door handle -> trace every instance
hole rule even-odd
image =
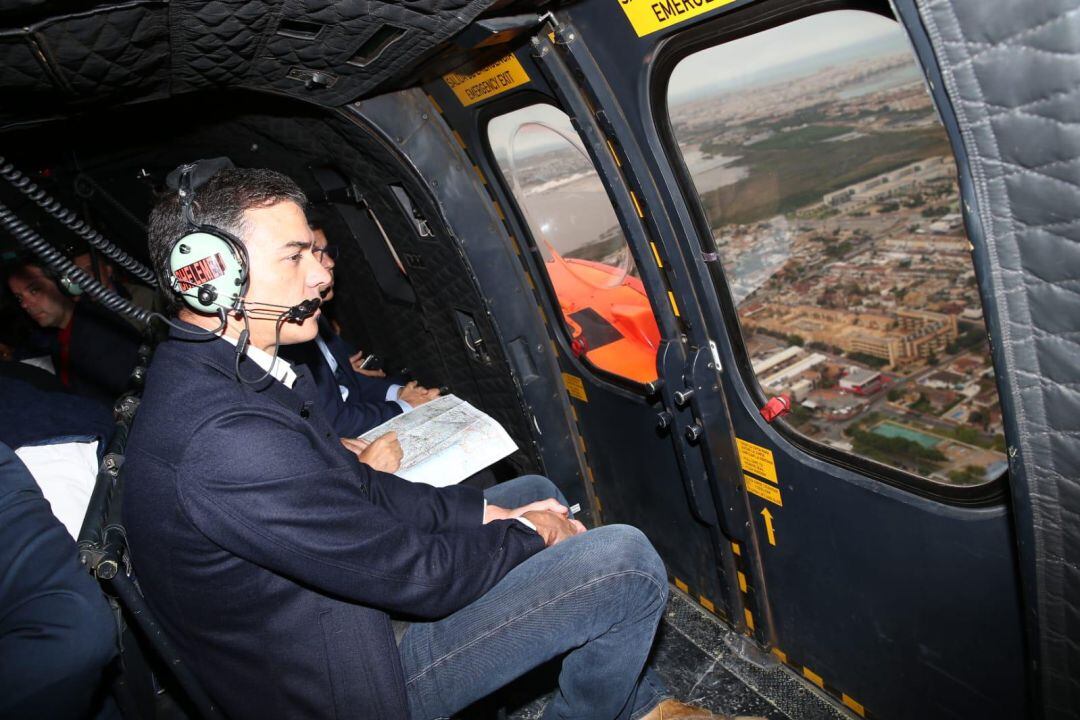
[[[472,359],[478,362],[487,363],[490,359],[486,352],[484,339],[472,315],[460,310],[455,310],[455,317],[466,351]]]

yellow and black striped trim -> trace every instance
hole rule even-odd
[[[453,129],[447,121],[440,105],[430,93],[425,94],[438,115],[450,130],[453,136],[487,192],[488,199],[502,222],[507,235],[523,269],[525,277],[533,293],[535,306],[548,333],[553,352],[558,356],[559,347],[554,336],[554,328],[548,317],[538,288],[525,261],[523,249],[512,228],[506,215],[481,167],[472,156],[464,139],[457,130]],[[589,462],[581,421],[571,396],[569,403],[584,467],[587,487],[596,523],[603,525],[602,504],[595,487],[595,474]]]
[[[806,681],[815,686],[832,697],[857,716],[869,720],[878,720],[876,716],[866,709],[864,705],[831,684],[811,668],[794,659],[787,653],[778,648],[773,648],[770,653],[783,664],[792,670]]]
[[[730,541],[736,570],[736,576],[734,580],[738,586],[744,611],[744,618],[746,626],[745,634],[759,641],[763,637],[754,616],[753,611],[757,606],[752,577],[747,566],[742,547],[737,541]]]
[[[670,575],[669,580],[676,588],[698,603],[704,609],[715,616],[723,620],[726,624],[730,624],[729,617],[727,613],[723,607],[719,607],[708,597],[692,588],[689,584],[680,578],[674,575]]]

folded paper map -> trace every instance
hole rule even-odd
[[[411,481],[420,482],[439,487],[455,484],[514,452],[518,447],[497,421],[454,395],[446,395],[394,418],[359,437],[369,442],[391,431],[396,432],[403,451],[402,463],[396,475]]]

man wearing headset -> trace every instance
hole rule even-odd
[[[178,646],[181,655],[230,718],[437,718],[451,715],[547,660],[564,655],[558,689],[548,709],[548,718],[714,717],[667,699],[657,679],[643,668],[668,595],[665,569],[647,539],[636,529],[616,525],[589,530],[568,517],[564,498],[548,480],[533,476],[503,483],[485,494],[468,487],[431,488],[372,469],[346,450],[310,398],[315,389],[306,369],[275,358],[278,345],[311,341],[317,331],[319,293],[330,277],[313,253],[302,191],[287,177],[266,170],[222,170],[200,186],[199,169],[189,167],[179,180],[184,200],[169,195],[151,213],[149,247],[163,287],[174,287],[180,305],[170,336],[156,350],[127,451],[123,510],[135,567],[148,602]],[[398,640],[392,630],[391,615],[413,621]],[[382,437],[371,446],[394,444]]]

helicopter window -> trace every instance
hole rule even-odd
[[[745,347],[761,389],[768,396],[787,394],[792,401],[789,425],[812,440],[944,483],[974,485],[995,479],[1006,467],[1001,414],[980,301],[961,213],[956,168],[947,137],[902,28],[892,19],[868,12],[843,10],[811,16],[696,52],[677,63],[666,88],[670,124],[714,238],[741,324]]]
[[[557,298],[573,351],[596,368],[642,384],[657,379],[656,356],[659,339],[657,324],[629,248],[603,184],[567,115],[551,105],[535,104],[494,118],[488,126],[488,137],[496,161],[527,222],[551,286]]]

